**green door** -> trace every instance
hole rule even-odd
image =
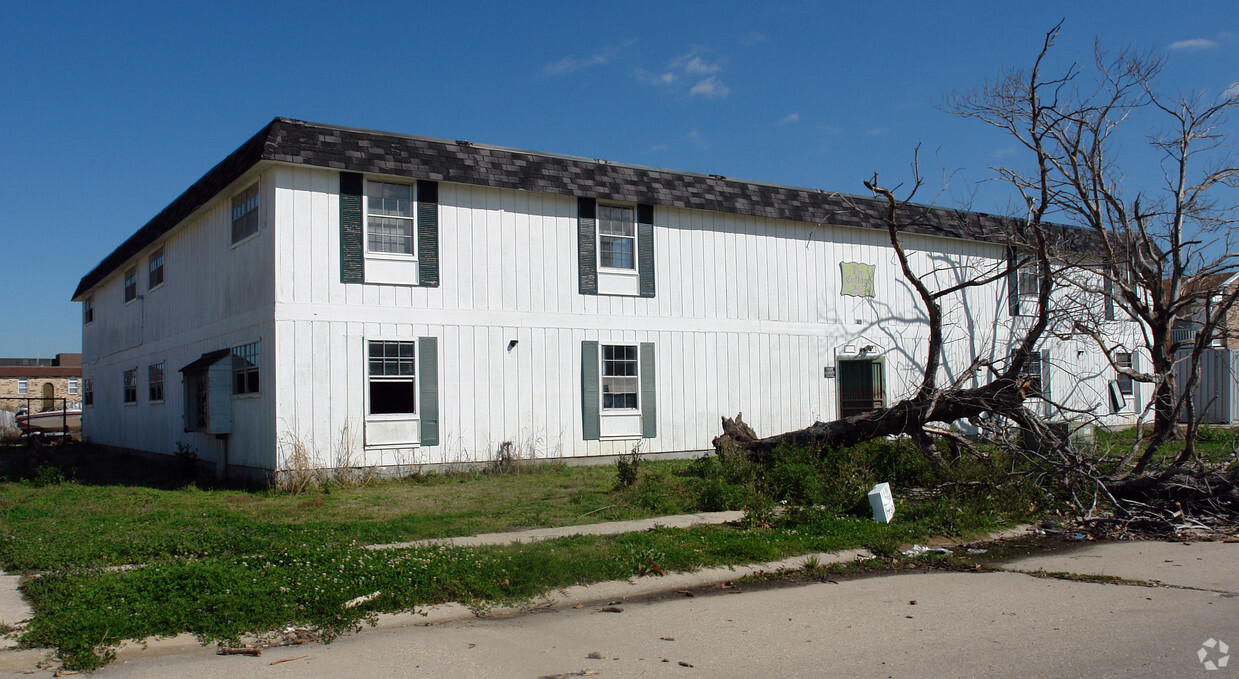
[[[884,362],[881,358],[871,359],[847,359],[838,361],[838,377],[840,417],[847,417],[869,411],[884,406]]]

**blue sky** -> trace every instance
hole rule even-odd
[[[1047,28],[1066,18],[1053,64],[1090,60],[1094,37],[1113,49],[1130,45],[1156,50],[1168,59],[1162,82],[1169,90],[1219,92],[1239,81],[1239,5],[1231,2],[943,2],[479,3],[332,3],[308,1],[291,3],[8,3],[0,35],[0,118],[5,136],[0,165],[0,235],[6,283],[0,306],[0,356],[43,356],[80,349],[80,310],[69,299],[80,277],[205,172],[275,116],[544,151],[856,193],[875,170],[893,182],[906,177],[913,147],[920,143],[928,174],[938,177],[940,165],[955,173],[942,204],[968,198],[977,210],[1002,212],[1006,199],[998,186],[981,181],[1014,147],[997,133],[942,112],[934,105],[950,92],[980,85],[1006,67],[1031,64]],[[1154,181],[1157,176],[1133,171],[1131,181]]]

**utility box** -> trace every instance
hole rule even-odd
[[[888,483],[884,482],[875,485],[868,494],[869,503],[873,513],[873,520],[888,524],[892,519],[895,511],[892,492]]]

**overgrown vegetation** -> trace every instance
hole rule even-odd
[[[479,609],[526,600],[551,589],[577,584],[712,566],[760,562],[799,554],[862,547],[884,554],[931,535],[981,533],[1051,507],[1053,500],[997,458],[988,464],[959,459],[950,484],[928,487],[932,474],[920,453],[904,442],[883,440],[820,456],[817,451],[780,447],[770,465],[758,466],[741,457],[670,461],[642,460],[631,468],[631,485],[621,479],[624,468],[529,464],[518,474],[481,471],[423,475],[325,491],[307,488],[298,494],[175,485],[175,462],[160,487],[121,484],[113,475],[126,462],[94,460],[81,449],[44,462],[62,477],[12,464],[0,489],[0,561],[7,569],[39,574],[24,585],[37,613],[22,637],[26,645],[55,647],[68,667],[96,668],[121,641],[190,632],[204,641],[229,640],[291,625],[314,628],[328,639],[364,624],[374,613],[415,609],[442,602],[459,601]],[[499,530],[745,507],[751,520],[738,525],[656,530],[613,536],[584,536],[526,544],[474,549],[439,547],[370,551],[365,545]],[[875,481],[890,481],[897,491],[897,519],[889,525],[872,522],[863,496]],[[104,568],[116,564],[135,564],[124,571]],[[366,603],[346,605],[361,596]]]

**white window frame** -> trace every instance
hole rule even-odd
[[[137,367],[122,371],[122,400],[125,405],[135,405],[137,402]],[[130,397],[132,392],[132,398]]]
[[[162,286],[164,282],[164,249],[161,245],[149,255],[147,260],[148,266],[148,292],[156,289]]]
[[[261,372],[261,340],[254,341],[234,346],[231,350],[232,369],[231,386],[232,397],[245,397],[260,396],[262,387]],[[242,379],[241,388],[238,389],[238,376]],[[240,361],[246,361],[249,365],[241,365]],[[250,376],[254,377],[254,384],[251,384]]]
[[[79,385],[78,378],[74,377],[69,377],[67,381],[67,394],[72,395],[76,395],[79,393],[78,390]]]
[[[420,418],[420,372],[418,362],[419,354],[418,340],[409,338],[368,338],[365,343],[365,373],[366,378],[365,401],[366,419],[371,420],[415,420]],[[413,386],[414,407],[412,412],[390,413],[372,413],[371,388],[372,382],[411,382]],[[408,358],[412,364],[413,372],[412,376],[394,375],[383,375],[375,376],[372,372],[372,348],[374,344],[391,345],[408,345],[412,347],[412,356]],[[385,356],[378,359],[387,362],[389,358]],[[391,358],[397,361],[403,360],[398,356]]]
[[[611,274],[621,274],[635,276],[639,276],[639,252],[637,240],[637,208],[636,204],[608,202],[597,202],[597,217],[596,242],[597,264],[599,271]],[[632,267],[616,267],[604,265],[603,260],[603,236],[610,238],[630,238],[632,243]],[[607,209],[620,209],[627,210],[631,217],[632,237],[627,236],[610,234],[603,234],[603,212]]]
[[[1134,381],[1129,375],[1125,375],[1116,371],[1116,382],[1122,395],[1129,400],[1134,396]],[[1133,356],[1132,352],[1115,351],[1115,363],[1118,368],[1126,368],[1130,369],[1134,367]]]
[[[29,395],[29,379],[26,377],[18,377],[18,395]]]
[[[641,395],[640,348],[639,344],[607,344],[599,343],[599,401],[600,413],[604,416],[611,414],[623,414],[641,413]],[[624,394],[633,393],[636,399],[636,406],[619,408],[606,406],[606,382],[608,378],[631,379],[636,383],[633,392],[614,392]],[[627,362],[631,360],[635,371],[632,375],[614,376],[605,375],[607,362],[606,354],[608,348],[613,349],[618,348],[631,349],[635,356],[631,359],[610,359],[614,361],[621,360]]]
[[[363,196],[363,208],[364,222],[363,235],[364,253],[367,258],[388,259],[403,261],[416,261],[418,250],[418,234],[417,223],[418,201],[417,188],[415,183],[392,182],[366,179],[364,187]],[[371,249],[371,219],[390,219],[407,221],[410,226],[410,251],[406,253]],[[377,186],[396,186],[408,189],[410,193],[411,215],[371,214],[370,198],[371,188]]]
[[[135,264],[124,271],[123,278],[123,285],[124,303],[128,304],[134,301],[137,297],[137,265]]]
[[[231,197],[230,242],[231,246],[236,246],[257,236],[261,230],[260,215],[261,201],[260,182],[256,181],[244,189],[238,192]],[[240,223],[242,233],[238,234],[238,223]]]
[[[162,361],[157,363],[148,365],[148,400],[152,403],[163,403],[166,398],[166,362]],[[156,394],[156,387],[158,387],[158,394]]]

